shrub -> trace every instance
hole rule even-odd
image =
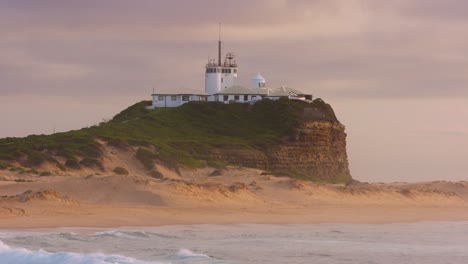
[[[32,180],[20,179],[16,179],[13,181],[18,182],[32,182]]]
[[[223,174],[222,170],[217,169],[215,170],[211,173],[210,172],[209,176],[221,176]]]
[[[52,174],[52,173],[48,171],[43,171],[45,172],[42,172],[38,175],[41,176],[51,176]]]
[[[60,162],[56,162],[56,166],[62,171],[66,171],[66,169]]]
[[[87,157],[93,158],[97,158],[101,157],[102,153],[102,151],[100,147],[101,146],[97,144],[99,143],[91,143],[93,144],[88,144],[81,147],[80,149],[81,153],[85,155]]]
[[[25,172],[28,173],[29,173],[38,175],[39,173],[36,169],[32,169]]]
[[[207,162],[207,166],[212,167],[218,169],[225,169],[226,167],[226,162],[217,160],[208,160]]]
[[[114,147],[121,150],[127,150],[129,148],[129,144],[123,140],[121,139],[111,139],[107,141],[107,145]]]
[[[0,160],[0,170],[4,170],[8,168],[9,167],[8,163],[2,162]]]
[[[30,167],[37,167],[39,166],[46,161],[45,155],[39,152],[35,151],[32,151],[28,153],[26,162],[24,164],[25,166]]]
[[[127,175],[129,174],[128,170],[122,167],[117,167],[113,170],[116,174],[121,175]]]
[[[85,158],[80,161],[80,164],[86,167],[96,167],[102,170],[104,170],[104,168],[102,164],[99,160],[91,158]]]
[[[150,172],[150,176],[157,179],[163,179],[164,177],[159,171],[153,170]]]
[[[65,166],[72,169],[80,169],[81,167],[77,160],[75,159],[68,159],[67,161],[66,159]]]
[[[152,169],[154,165],[153,160],[155,158],[155,154],[149,150],[148,149],[140,148],[139,148],[136,153],[136,158],[143,164],[146,169],[150,170]]]

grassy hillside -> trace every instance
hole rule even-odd
[[[94,139],[101,139],[116,147],[137,146],[152,150],[148,153],[138,154],[142,157],[140,160],[156,158],[169,164],[191,167],[200,167],[206,165],[215,165],[221,161],[211,160],[208,154],[209,149],[215,147],[225,148],[234,147],[251,148],[265,150],[273,144],[279,143],[285,135],[301,123],[304,118],[304,107],[312,109],[321,115],[321,119],[331,121],[337,121],[331,107],[320,99],[316,99],[312,104],[284,99],[276,101],[262,100],[254,105],[242,104],[230,104],[198,102],[191,102],[177,108],[169,108],[150,110],[144,108],[152,102],[143,101],[131,106],[115,116],[111,121],[95,126],[67,132],[50,135],[34,135],[23,138],[8,138],[0,139],[0,160],[13,162],[18,160],[22,166],[34,168],[39,166],[45,162],[55,163],[60,169],[71,168],[78,168],[82,166],[99,166],[99,159],[101,155],[100,144]],[[57,160],[67,160],[61,162]]]

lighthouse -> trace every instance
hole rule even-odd
[[[235,81],[238,75],[238,68],[234,54],[230,52],[226,53],[223,61],[221,34],[220,30],[218,45],[218,53],[217,59],[209,59],[205,67],[204,76],[205,74],[205,92],[195,94],[184,91],[169,93],[153,93],[152,105],[148,108],[154,108],[177,107],[187,103],[196,101],[209,102],[221,102],[225,104],[238,103],[254,104],[256,102],[265,98],[272,100],[277,100],[284,97],[293,100],[301,100],[309,103],[312,102],[312,96],[291,88],[282,87],[277,89],[266,89],[266,79],[258,72],[256,76],[251,79],[251,87],[246,87],[236,84]]]
[[[230,52],[226,54],[224,62],[221,61],[222,55],[222,46],[221,37],[219,37],[218,46],[218,60],[210,59],[205,67],[205,93],[208,95],[212,95],[221,92],[226,89],[234,86],[234,81],[237,76],[237,64],[235,60],[235,55]]]

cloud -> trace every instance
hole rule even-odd
[[[239,56],[240,73],[239,82],[247,85],[252,74],[260,70],[272,86],[289,85],[305,91],[340,97],[449,97],[468,96],[466,71],[468,67],[468,40],[465,33],[468,29],[468,19],[459,14],[466,4],[451,0],[443,3],[433,0],[394,1],[344,0],[324,1],[287,0],[227,1],[202,0],[152,1],[148,0],[130,1],[118,0],[108,1],[9,0],[0,2],[0,33],[3,37],[0,49],[2,76],[4,85],[0,86],[0,93],[40,93],[45,91],[64,95],[85,92],[92,94],[127,93],[147,91],[153,87],[166,91],[187,87],[192,90],[203,90],[203,65],[207,57],[215,55],[218,22],[223,21],[223,36],[226,50],[234,50]]]

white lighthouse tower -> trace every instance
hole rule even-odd
[[[213,95],[233,86],[234,86],[234,80],[237,76],[237,64],[235,60],[235,55],[232,53],[227,53],[225,59],[224,64],[221,60],[222,54],[222,47],[221,36],[218,42],[218,59],[217,63],[213,58],[209,60],[205,67],[205,93],[208,95]]]

